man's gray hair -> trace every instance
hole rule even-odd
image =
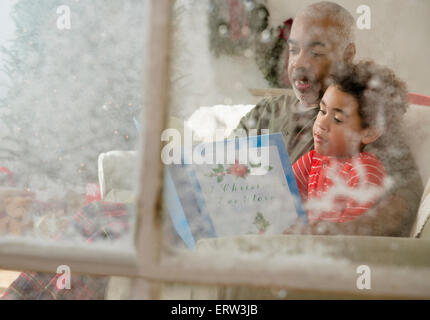
[[[333,2],[326,1],[322,1],[310,5],[306,7],[298,13],[298,15],[305,16],[310,16],[315,19],[329,19],[340,26],[339,30],[345,44],[353,43],[355,39],[354,33],[355,29],[355,20],[351,13],[343,7]]]

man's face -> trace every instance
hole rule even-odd
[[[335,86],[330,86],[326,91],[320,102],[320,109],[313,128],[314,144],[316,152],[322,155],[338,157],[351,157],[360,152],[360,150],[366,130],[361,127],[361,119],[358,113],[358,104],[355,98],[351,95],[340,90]]]
[[[288,74],[290,82],[297,97],[301,101],[307,106],[318,104],[326,88],[325,80],[333,64],[343,60],[343,51],[341,47],[341,40],[339,34],[340,26],[329,19],[314,19],[308,16],[302,16],[298,15],[294,21],[288,42],[289,50]]]

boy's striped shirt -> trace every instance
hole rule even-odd
[[[330,201],[329,193],[334,186],[342,188],[342,194],[334,197],[329,210],[325,208],[326,203],[321,202],[321,210],[314,209],[308,211],[309,222],[322,220],[334,222],[343,222],[350,221],[367,211],[374,203],[379,193],[373,195],[370,200],[364,201],[357,200],[353,193],[359,190],[370,190],[370,187],[375,187],[380,193],[383,189],[384,180],[386,173],[383,165],[375,155],[365,152],[363,152],[351,158],[339,158],[323,156],[312,150],[297,160],[293,165],[293,169],[301,196],[304,202],[319,199]]]

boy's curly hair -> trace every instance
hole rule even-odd
[[[408,108],[408,93],[406,83],[396,77],[393,71],[385,66],[379,65],[372,61],[362,61],[355,64],[347,64],[339,65],[335,71],[329,76],[329,84],[334,85],[343,92],[350,94],[356,98],[359,106],[358,111],[362,121],[362,128],[372,127],[382,129],[385,133],[389,130],[391,125],[396,125]]]

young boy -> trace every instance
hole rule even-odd
[[[331,84],[325,92],[320,104],[320,109],[313,127],[314,149],[295,162],[293,168],[301,197],[308,211],[308,218],[309,224],[316,221],[343,222],[350,221],[367,211],[383,193],[387,186],[385,177],[386,173],[383,165],[375,155],[363,151],[364,146],[376,141],[387,129],[396,114],[404,113],[407,107],[407,92],[405,84],[397,79],[391,70],[368,61],[352,65],[343,66],[330,77]]]

